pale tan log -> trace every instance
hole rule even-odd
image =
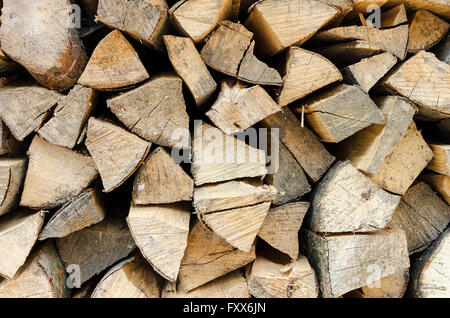
[[[20,199],[20,190],[22,187],[24,181],[27,168],[27,159],[23,158],[1,158],[0,161],[0,215],[6,214],[12,210],[18,203]]]
[[[319,180],[333,162],[335,158],[330,154],[318,140],[314,134],[307,127],[302,127],[300,122],[288,108],[284,108],[284,110],[273,115],[265,119],[261,122],[264,127],[269,128],[279,128],[280,132],[280,139],[293,155],[302,167],[307,175],[315,182]]]
[[[381,125],[385,123],[385,119],[377,106],[365,92],[356,85],[350,85],[342,84],[321,93],[317,94],[303,102],[302,105],[295,108],[295,112],[301,116],[303,111],[307,122],[319,136],[322,141],[336,143],[341,141],[356,133],[362,129],[374,124]]]
[[[361,287],[361,288],[348,293],[344,295],[344,298],[402,298],[406,291],[408,285],[409,279],[409,267],[408,269],[402,270],[391,275],[385,277],[366,286]]]
[[[64,204],[59,210],[54,213],[47,223],[39,236],[39,240],[44,240],[49,238],[64,237],[72,233],[102,221],[105,217],[106,213],[104,203],[101,196],[101,192],[96,189],[88,189],[77,197]]]
[[[207,65],[216,70],[244,81],[255,84],[280,86],[282,82],[281,76],[276,70],[269,67],[254,56],[253,51],[255,43],[252,39],[253,33],[247,30],[244,26],[228,21],[223,21],[207,40],[201,51],[201,56]]]
[[[440,173],[447,176],[450,176],[450,145],[446,144],[432,144],[430,143],[428,144],[434,153],[434,158],[428,163],[427,169]]]
[[[69,290],[66,284],[66,273],[63,265],[54,246],[53,242],[49,241],[31,255],[23,267],[19,271],[13,279],[6,279],[0,282],[0,298],[64,298],[69,297]]]
[[[186,148],[189,146],[187,139],[183,144],[177,144],[175,137],[175,132],[181,129],[187,131],[189,128],[189,118],[186,112],[186,108],[184,98],[182,92],[182,81],[178,76],[171,74],[160,74],[139,87],[113,98],[107,100],[108,107],[125,125],[130,130],[144,139],[163,146],[173,147],[176,146]]]
[[[298,236],[298,232],[310,205],[310,202],[293,202],[276,207],[269,210],[263,224],[258,232],[258,236],[276,249],[290,256],[292,260],[297,260],[299,252]]]
[[[316,53],[308,51],[298,47],[291,47],[288,52],[283,72],[285,74],[283,78],[284,83],[277,100],[280,106],[285,106],[331,83],[342,80],[341,74],[334,64],[322,56]]]
[[[163,50],[163,34],[167,33],[169,29],[169,19],[168,10],[154,4],[150,1],[146,0],[136,0],[132,1],[122,0],[98,0],[98,6],[95,20],[103,23],[112,28],[118,29],[126,33],[141,43],[154,49],[159,50]]]
[[[358,85],[367,93],[397,62],[397,58],[388,52],[384,52],[384,53],[377,55],[364,59],[357,63],[349,66],[341,70],[343,76],[345,81]]]
[[[167,282],[162,291],[162,298],[250,298],[250,294],[248,289],[247,282],[240,270],[237,270],[218,278],[195,289],[188,292],[184,290],[177,283]]]
[[[182,201],[191,201],[194,189],[194,182],[190,177],[183,169],[180,165],[176,164],[169,151],[161,147],[157,147],[150,155],[143,165],[137,172],[134,181],[132,195],[134,204],[153,204],[170,203]]]
[[[406,237],[404,231],[400,229],[387,229],[376,232],[363,234],[338,234],[326,236],[322,236],[305,229],[301,233],[301,244],[315,271],[320,283],[320,288],[324,298],[338,297],[350,291],[367,285],[409,267],[409,261]]]
[[[32,82],[19,82],[9,86],[0,87],[0,115],[3,121],[8,127],[16,139],[21,141],[34,131],[40,128],[47,116],[50,109],[56,105],[63,95],[51,90],[42,87]]]
[[[418,105],[420,115],[427,118],[433,119],[450,118],[450,65],[440,61],[432,53],[421,51],[400,65],[401,66],[383,80],[383,85],[393,92],[406,97]],[[428,73],[428,76],[423,75]]]
[[[408,10],[413,10],[422,9],[430,11],[449,20],[450,18],[450,4],[448,0],[389,0],[387,6],[392,6],[402,4],[404,4]]]
[[[251,126],[265,118],[281,110],[281,109],[264,89],[258,85],[249,87],[238,81],[225,80],[221,82],[221,90],[217,99],[206,114],[211,121],[227,135],[242,132]]]
[[[397,96],[376,97],[374,100],[385,118],[386,125],[372,125],[356,133],[337,145],[336,150],[338,158],[343,159],[349,159],[354,166],[359,169],[370,174],[375,174],[381,166],[385,158],[389,155],[406,132],[411,122],[416,111],[416,107],[405,99]]]
[[[67,270],[69,265],[74,264],[79,266],[80,282],[81,285],[95,275],[112,265],[132,252],[136,246],[124,220],[113,217],[108,217],[101,222],[73,233],[65,237],[56,239],[59,254],[64,265]]]
[[[403,197],[395,212],[389,225],[402,228],[406,233],[408,243],[408,247],[410,254],[418,252],[424,249],[444,231],[450,221],[450,206],[441,200],[425,182],[420,182],[410,187]]]
[[[272,201],[276,194],[276,190],[273,186],[263,185],[261,181],[249,180],[245,180],[239,181],[235,180],[233,181],[225,182],[221,183],[204,185],[196,188],[194,192],[193,200],[193,204],[197,213],[200,214],[205,214],[213,212],[227,210],[235,208],[253,205],[268,201]]]
[[[415,14],[410,25],[410,32],[408,44],[408,53],[416,53],[422,50],[427,50],[435,45],[444,37],[448,30],[449,24],[444,20],[437,17],[431,13],[425,10],[418,10]]]
[[[239,178],[263,176],[267,173],[266,164],[265,151],[251,147],[244,142],[232,136],[224,135],[221,130],[204,123],[200,123],[194,129],[193,154],[193,162],[191,166],[191,172],[194,178],[194,181],[197,186],[203,184],[231,180]]]
[[[320,29],[339,14],[339,10],[322,2],[310,0],[264,0],[256,3],[249,9],[250,13],[248,19],[244,22],[247,28],[255,33],[255,38],[265,55],[271,56],[292,45],[300,45],[306,41]]]
[[[103,277],[97,285],[92,293],[91,298],[160,298],[163,283],[163,279],[156,274],[146,260],[139,255],[126,259],[113,266]]]
[[[422,179],[428,183],[444,200],[448,204],[450,205],[450,176],[446,176],[437,174],[429,174],[422,176]]]
[[[407,22],[407,17],[406,10],[404,4],[401,4],[389,10],[382,13],[380,17],[381,23],[381,28],[385,28],[394,27]]]
[[[190,204],[171,204],[169,205],[131,206],[127,220],[128,226],[134,239],[142,254],[159,274],[169,281],[176,282],[181,262],[187,245],[187,239],[189,231],[190,209]]]
[[[310,229],[316,232],[332,233],[349,232],[373,232],[383,229],[388,223],[401,199],[399,195],[394,195],[382,189],[354,167],[349,161],[336,163],[327,173],[320,182],[314,196],[312,203],[312,212],[308,221],[308,225]]]
[[[411,293],[413,297],[424,298],[450,298],[450,282],[449,278],[450,274],[450,229],[448,229],[443,233],[442,233],[432,246],[425,251],[416,259],[412,262],[411,269]]]
[[[90,87],[97,90],[108,90],[123,89],[141,82],[149,78],[149,75],[139,58],[137,53],[128,40],[118,30],[114,30],[100,41],[92,54],[86,67],[78,82],[79,84]]]
[[[234,248],[221,238],[197,222],[190,231],[188,238],[188,244],[181,265],[179,273],[179,283],[181,288],[186,291],[190,291],[215,279],[246,265],[255,259],[255,251],[253,247],[249,253],[243,252]]]
[[[200,106],[210,99],[211,95],[215,92],[217,85],[207,68],[196,48],[192,40],[188,38],[180,37],[169,35],[164,35],[164,41],[168,55],[172,65],[177,74],[181,77],[191,93],[197,105]],[[184,1],[188,4],[192,2],[203,2],[201,1]]]
[[[44,210],[33,214],[33,213],[25,209],[21,209],[0,218],[0,276],[9,278],[13,278],[16,273],[25,262],[30,252],[36,241],[44,222]]]
[[[133,134],[120,127],[103,120],[98,119],[91,117],[88,124],[87,138],[85,144],[96,165],[101,177],[105,192],[110,192],[119,186],[132,175],[145,158],[150,148],[151,143],[145,141]]]
[[[80,154],[63,147],[52,144],[35,135],[28,151],[29,161],[28,168],[25,179],[24,187],[21,198],[20,205],[37,209],[57,207],[66,201],[79,195],[94,179],[98,173],[94,162],[91,157]]]
[[[179,33],[189,37],[196,43],[201,43],[216,27],[222,20],[231,20],[236,14],[236,9],[239,5],[240,0],[182,0],[175,3],[169,10],[171,20],[173,25]]]
[[[421,133],[417,129],[413,121],[406,132],[396,145],[392,151],[384,160],[377,172],[372,176],[372,180],[386,190],[395,193],[404,194],[420,173],[427,165],[433,157],[433,153],[426,143],[423,139]]]
[[[78,35],[78,30],[69,23],[71,11],[69,7],[72,1],[66,0],[41,0],[37,1],[19,0],[5,0],[3,5],[0,31],[1,49],[11,58],[26,68],[41,85],[59,91],[65,90],[73,86],[83,71],[87,61],[87,56],[83,44]]]
[[[280,258],[273,255],[272,257],[258,256],[253,263],[249,274],[247,278],[249,288],[252,295],[257,298],[318,298],[319,289],[317,279],[313,269],[305,256],[301,255],[293,260]]]
[[[40,128],[38,132],[41,137],[52,143],[69,148],[75,147],[83,129],[87,121],[94,109],[97,99],[97,95],[94,90],[77,84],[69,93],[69,94],[61,99],[54,111],[54,114],[52,118]]]

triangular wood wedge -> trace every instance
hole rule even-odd
[[[20,198],[20,190],[23,184],[27,168],[27,159],[23,158],[1,158],[0,161],[0,215],[5,214],[11,211],[17,204]]]
[[[448,205],[450,205],[450,176],[448,176],[437,174],[428,174],[421,177],[424,180],[439,194],[441,195],[441,196]]]
[[[20,205],[37,209],[42,208],[53,208],[78,195],[94,180],[98,173],[94,162],[91,157],[82,155],[63,147],[54,145],[35,135],[28,151],[29,162],[23,190]]]
[[[374,5],[378,6],[378,8],[377,9],[382,7],[390,0],[351,0],[353,4],[353,6],[352,10],[349,15],[347,15],[345,20],[344,21],[345,24],[348,21],[353,21],[357,18],[360,13],[362,14],[366,14],[371,11],[369,7],[369,6]]]
[[[338,69],[330,61],[318,54],[296,47],[291,47],[287,54],[284,72],[284,83],[277,100],[280,106],[285,106],[292,102],[305,96],[331,83],[342,80],[342,76]]]
[[[161,147],[159,147],[151,153],[146,161],[138,171],[134,181],[132,196],[133,196],[133,203],[141,205],[146,204],[153,204],[170,203],[182,201],[191,201],[194,187],[193,181],[180,165],[176,164],[169,151]]]
[[[225,80],[221,82],[221,90],[217,99],[210,109],[206,114],[211,121],[219,128],[228,135],[241,132],[263,119],[279,111],[280,108],[263,88],[258,85],[257,86],[247,87],[238,81]]]
[[[172,205],[131,206],[127,220],[129,228],[136,243],[144,257],[148,260],[155,270],[157,272],[166,279],[173,282],[177,280],[180,264],[184,254],[187,243],[187,239],[189,231],[190,211],[190,205],[186,204],[170,204]]]
[[[46,225],[39,236],[39,240],[44,240],[48,238],[63,237],[89,226],[101,222],[105,217],[105,210],[103,202],[101,200],[101,194],[99,190],[93,189],[88,189],[79,196],[63,205],[59,210],[55,212]]]
[[[297,259],[299,251],[298,236],[298,232],[310,205],[310,202],[294,202],[270,209],[258,233],[258,236],[278,250],[290,256],[293,261]]]
[[[231,136],[225,135],[221,130],[204,123],[199,123],[194,129],[193,160],[191,167],[191,171],[196,185],[231,180],[239,178],[263,176],[267,173],[266,164],[265,151],[249,146],[243,141]]]
[[[34,131],[40,128],[46,118],[49,110],[56,105],[63,95],[39,86],[31,82],[25,82],[8,86],[0,87],[0,115],[2,119],[6,124],[16,139],[21,141]]]
[[[95,106],[97,95],[94,90],[77,84],[69,93],[60,100],[57,107],[55,108],[53,117],[42,127],[40,128],[38,132],[41,137],[52,143],[69,148],[72,148],[76,145],[82,131]]]
[[[67,236],[56,240],[59,254],[66,269],[71,269],[67,266],[79,265],[79,283],[82,284],[95,275],[101,272],[121,259],[126,257],[134,250],[136,246],[124,220],[112,217],[108,217],[101,222],[93,226],[82,229]]]
[[[267,55],[274,55],[290,45],[300,45],[310,38],[316,32],[322,27],[339,14],[339,10],[320,1],[308,0],[264,0],[258,2],[249,9],[250,13],[249,17],[245,22],[245,26],[254,32],[262,51]]]
[[[64,267],[54,246],[53,242],[49,241],[30,256],[24,266],[19,271],[13,279],[6,279],[0,282],[0,298],[64,298],[69,297],[70,291],[66,283],[66,273]]]
[[[128,40],[118,30],[114,30],[103,39],[99,43],[92,54],[88,63],[83,73],[77,82],[82,85],[91,87],[97,90],[109,90],[122,89],[148,79],[149,75],[139,58],[137,53]]]
[[[118,96],[110,99],[106,102],[109,108],[132,132],[149,141],[163,146],[183,148],[190,147],[187,141],[183,144],[178,143],[176,131],[181,130],[189,131],[189,118],[186,112],[186,108],[184,98],[182,92],[182,80],[176,75],[167,74],[154,77],[143,85]]]
[[[306,119],[309,124],[320,137],[322,141],[336,143],[354,134],[362,129],[374,124],[381,125],[385,123],[385,119],[377,106],[367,94],[356,85],[350,85],[342,84],[309,98],[301,104],[303,105],[295,109],[296,113],[301,116],[304,107],[304,111]]]
[[[447,1],[437,0],[389,0],[389,6],[398,5],[402,3],[408,8],[406,9],[413,10],[422,9],[430,11],[449,20],[450,20],[450,7]]]
[[[380,19],[381,24],[381,28],[385,28],[394,27],[403,23],[407,22],[407,15],[404,3],[399,5],[389,10],[382,13]]]
[[[36,241],[44,222],[44,212],[42,211],[33,214],[23,208],[0,218],[0,276],[11,278],[13,278],[17,271],[24,263]]]
[[[110,192],[119,186],[132,175],[144,159],[150,149],[151,143],[145,141],[133,134],[120,127],[103,120],[98,119],[91,117],[88,124],[87,138],[85,144],[95,163],[99,171],[101,177],[105,192]]]
[[[73,26],[71,2],[66,0],[42,0],[38,1],[18,0],[4,0],[3,3],[0,32],[1,48],[7,55],[26,68],[41,85],[56,90],[63,91],[73,86],[83,71],[87,61],[87,56],[82,42],[79,37],[77,28]]]
[[[419,10],[415,12],[410,25],[410,29],[408,45],[408,53],[416,53],[422,50],[428,50],[440,41],[444,37],[447,32],[449,28],[449,24],[444,20],[425,10]]]
[[[249,253],[246,253],[234,248],[221,238],[208,229],[197,222],[190,231],[188,238],[188,244],[181,265],[179,273],[179,283],[181,288],[186,291],[189,291],[237,269],[249,263],[255,259],[255,251],[254,246]]]

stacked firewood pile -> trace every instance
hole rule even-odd
[[[450,94],[449,37],[450,2],[446,0],[179,0],[83,0],[3,0],[0,31],[1,50],[0,63],[0,297],[334,297],[450,297]]]

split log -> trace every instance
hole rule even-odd
[[[409,279],[409,267],[408,269],[399,271],[391,275],[385,277],[366,286],[361,287],[361,288],[348,293],[344,295],[344,298],[402,298],[406,291],[408,285]]]
[[[193,153],[193,161],[191,167],[191,172],[194,178],[195,185],[231,180],[239,178],[263,176],[267,173],[266,164],[265,151],[249,146],[245,142],[234,137],[223,134],[220,130],[207,124],[203,123],[195,126],[194,130]]]
[[[167,33],[169,29],[169,19],[168,10],[154,5],[149,0],[136,0],[132,1],[122,0],[99,0],[97,10],[96,21],[100,21],[111,28],[115,28],[129,35],[141,43],[154,49],[162,51],[163,47],[163,34]]]
[[[450,205],[450,176],[446,176],[437,174],[428,174],[423,176],[422,175],[422,179],[428,183],[438,194],[440,194],[443,199]]]
[[[338,297],[350,291],[372,283],[409,267],[409,260],[405,232],[400,229],[386,229],[377,232],[364,234],[340,234],[325,236],[321,236],[307,230],[301,232],[301,243],[320,281],[320,288],[324,298]]]
[[[146,140],[164,146],[185,148],[189,147],[188,140],[180,144],[175,138],[176,132],[180,129],[188,131],[189,127],[189,118],[186,112],[186,108],[184,98],[182,92],[182,80],[177,76],[170,74],[162,74],[153,78],[139,87],[113,98],[107,100],[107,104],[109,109],[134,133]]]
[[[27,69],[40,84],[54,90],[63,91],[73,86],[82,73],[87,61],[87,56],[82,42],[79,37],[77,29],[69,23],[71,10],[69,8],[71,1],[67,0],[42,0],[38,1],[18,0],[5,0],[2,10],[0,33],[1,48],[7,55]]]
[[[294,110],[297,114],[301,115],[304,107],[305,117],[308,123],[320,137],[322,141],[336,143],[371,125],[376,124],[381,125],[385,123],[385,119],[377,106],[366,93],[357,86],[342,84],[309,98]]]
[[[69,94],[61,99],[54,111],[53,117],[39,129],[38,134],[46,140],[52,143],[69,148],[75,147],[83,129],[87,121],[94,109],[97,98],[97,95],[94,90],[77,84],[69,93]]]
[[[79,271],[79,283],[82,284],[94,276],[128,255],[134,250],[136,246],[130,233],[124,221],[119,218],[108,217],[101,222],[73,233],[65,237],[56,239],[59,254],[64,265],[67,270],[69,265],[75,265]]]
[[[240,0],[182,0],[177,2],[171,7],[169,12],[172,23],[175,28],[179,33],[189,37],[197,44],[202,42],[217,26],[222,21],[227,20],[231,20],[238,14]]]
[[[64,298],[69,296],[69,290],[66,284],[66,274],[62,263],[54,246],[53,242],[49,241],[33,254],[28,259],[24,266],[19,271],[13,279],[6,279],[0,282],[0,298]]]
[[[416,111],[416,107],[405,99],[397,96],[386,96],[382,97],[378,97],[374,100],[385,118],[386,125],[372,125],[362,130],[351,136],[342,142],[336,147],[337,157],[343,160],[348,159],[357,168],[369,174],[375,174],[379,169],[383,163],[384,159],[390,154],[404,135],[412,121],[414,115]]]
[[[430,11],[447,19],[448,21],[450,18],[450,6],[447,1],[437,0],[389,0],[389,6],[397,5],[401,3],[405,5],[408,10],[413,10],[422,9]]]
[[[319,0],[319,1],[327,4],[333,7],[338,10],[339,10],[339,12],[330,22],[329,21],[325,27],[331,27],[340,25],[349,13],[350,14],[353,9],[353,4],[352,0]]]
[[[428,144],[434,153],[434,157],[428,164],[426,168],[450,177],[450,145],[446,144]]]
[[[22,153],[23,144],[18,141],[11,133],[6,124],[0,119],[0,155],[4,155],[7,154],[12,155],[16,155],[20,153]]]
[[[305,256],[301,255],[293,261],[289,259],[277,258],[275,255],[269,258],[264,256],[258,256],[255,260],[247,277],[250,293],[257,298],[318,298],[319,289],[315,273]]]
[[[162,291],[162,298],[250,298],[250,294],[248,289],[247,282],[240,270],[236,270],[219,278],[218,278],[195,289],[188,292],[182,289],[180,285],[172,282],[167,282]]]
[[[285,145],[302,167],[307,175],[315,182],[319,180],[322,175],[326,172],[328,168],[333,162],[335,158],[330,154],[327,151],[312,132],[305,127],[301,127],[300,123],[293,113],[286,107],[284,110],[273,115],[265,119],[261,122],[264,127],[269,128],[279,128],[280,132],[280,139],[284,145]]]
[[[429,12],[425,10],[418,10],[414,15],[411,22],[410,27],[410,32],[408,44],[408,53],[416,53],[422,50],[428,50],[439,42],[444,37],[448,30],[449,24],[445,20],[441,19]]]
[[[299,230],[310,204],[309,202],[294,202],[270,209],[258,233],[259,237],[276,249],[290,256],[292,260],[297,260],[299,251],[298,236]]]
[[[95,288],[90,298],[160,298],[163,281],[152,269],[149,265],[146,260],[139,255],[126,259],[113,266],[103,277]]]
[[[181,265],[179,273],[179,285],[182,290],[189,291],[237,269],[251,262],[255,259],[255,251],[254,246],[249,253],[247,253],[234,248],[221,238],[197,222],[190,231],[188,238],[188,242]]]
[[[24,158],[1,158],[0,161],[0,215],[6,214],[12,210],[17,204],[20,199],[20,191],[22,188],[27,168],[27,160]]]
[[[82,155],[63,147],[52,144],[35,135],[28,151],[29,161],[28,168],[25,179],[24,187],[21,198],[20,205],[36,209],[57,207],[68,200],[77,196],[86,188],[87,188],[98,174],[95,164],[91,157]]]
[[[440,61],[432,53],[421,51],[404,63],[392,73],[387,76],[383,81],[383,85],[391,91],[406,97],[418,105],[420,115],[427,118],[433,119],[450,118],[450,65]],[[429,74],[427,77],[422,74]]]
[[[423,139],[421,133],[417,129],[413,121],[406,132],[388,156],[387,155],[377,172],[372,176],[372,180],[384,189],[394,193],[404,194],[420,173],[427,165],[433,157],[433,153],[426,143]]]
[[[245,26],[250,30],[255,33],[255,38],[263,54],[271,56],[292,45],[300,45],[305,42],[320,29],[339,14],[339,10],[322,2],[310,0],[264,0],[256,3],[249,9],[250,13],[248,18],[245,22]]]
[[[137,53],[128,40],[118,30],[114,30],[100,41],[92,54],[84,71],[78,81],[79,84],[90,87],[97,90],[110,90],[123,89],[141,82],[149,78],[149,75],[139,58]]]
[[[252,38],[254,34],[247,30],[244,26],[228,21],[223,21],[207,40],[201,51],[201,56],[207,65],[216,70],[244,81],[255,84],[281,86],[282,80],[278,72],[257,59],[253,53],[255,42]]]
[[[381,14],[380,19],[381,24],[381,28],[387,28],[394,27],[407,22],[407,17],[406,10],[404,4],[401,4]]]
[[[134,204],[153,204],[170,203],[182,201],[190,201],[192,198],[194,187],[193,181],[180,165],[176,164],[168,151],[161,147],[157,147],[149,156],[146,161],[136,174],[134,181],[132,195]]]
[[[33,214],[23,208],[0,218],[0,276],[6,277],[12,279],[21,266],[24,264],[30,252],[36,241],[44,222],[44,210]]]
[[[446,298],[450,297],[450,283],[448,278],[450,275],[450,257],[449,253],[450,249],[450,229],[448,229],[443,233],[442,233],[432,246],[425,251],[416,259],[412,262],[411,269],[411,293],[414,297],[425,298]]]
[[[44,240],[50,238],[64,237],[84,228],[100,222],[105,218],[105,209],[103,200],[102,200],[100,191],[96,189],[88,189],[76,198],[65,203],[60,209],[55,212],[46,225],[39,236],[39,240]]]
[[[313,92],[334,82],[342,80],[342,76],[338,69],[328,60],[320,55],[297,47],[291,47],[288,51],[284,68],[284,83],[279,93],[277,100],[280,106],[285,106],[296,100],[304,97]]]
[[[370,180],[371,179],[358,171],[349,161],[336,163],[327,173],[323,178],[319,184],[312,202],[312,212],[307,222],[310,229],[316,232],[329,233],[352,232],[373,232],[383,229],[391,219],[392,215],[400,201],[401,197],[390,193],[382,189]]]
[[[264,202],[268,202],[272,201],[276,193],[276,189],[267,185],[263,185],[261,181],[245,180],[239,181],[232,181],[214,184],[209,184],[198,187],[194,190],[193,203],[197,214],[201,215],[213,212],[221,211],[258,204]]]
[[[236,133],[242,132],[251,126],[265,118],[281,110],[280,106],[277,105],[266,91],[258,85],[249,87],[238,81],[225,80],[221,82],[221,90],[217,99],[206,114],[209,119],[219,128],[228,135]]]
[[[397,58],[388,52],[384,52],[384,53],[377,55],[364,59],[357,63],[349,66],[341,70],[344,80],[350,83],[359,85],[367,94],[371,88],[397,63]]]
[[[132,206],[127,219],[128,226],[134,239],[142,254],[153,267],[155,271],[169,281],[175,282],[177,279],[181,261],[185,252],[189,230],[190,210],[190,205],[186,204],[172,204],[170,205]]]
[[[56,105],[63,95],[39,86],[31,82],[19,82],[9,86],[0,87],[0,115],[5,124],[6,124],[16,139],[21,141],[34,131],[40,128],[47,116],[51,108]]]
[[[389,226],[394,226],[402,228],[406,233],[408,243],[408,247],[410,254],[418,252],[424,249],[444,231],[450,221],[450,206],[441,200],[431,189],[425,182],[419,182],[408,189],[397,208],[393,216]]]
[[[197,105],[200,106],[210,99],[210,98],[217,88],[217,84],[212,77],[191,39],[169,35],[164,35],[164,41],[170,61],[174,69],[183,80],[191,93]],[[199,1],[183,1],[183,3],[206,3]]]
[[[151,144],[128,132],[124,129],[109,122],[91,117],[88,123],[87,137],[85,144],[96,165],[101,177],[105,192],[110,192],[119,186],[132,175],[145,158],[150,148]]]
[[[450,64],[450,36],[448,33],[447,35],[438,45],[433,48],[435,55],[438,59],[448,64]]]

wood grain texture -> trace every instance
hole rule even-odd
[[[0,215],[8,213],[18,205],[20,198],[20,192],[22,188],[24,181],[27,168],[27,158],[1,158],[0,161]]]
[[[413,10],[422,9],[430,11],[449,20],[450,18],[450,4],[448,0],[389,0],[387,6],[391,6],[398,5],[402,2],[408,10]]]
[[[408,53],[416,53],[422,50],[428,50],[440,41],[444,37],[448,30],[449,24],[444,20],[437,17],[431,13],[425,10],[419,10],[415,13],[410,26],[410,32],[408,44]]]
[[[380,18],[381,22],[381,28],[385,28],[394,27],[396,26],[407,22],[407,16],[406,9],[403,3],[396,6],[389,10],[382,13]]]
[[[399,271],[393,274],[387,276],[366,286],[361,287],[361,288],[348,293],[344,295],[344,298],[403,298],[407,288],[409,281],[409,268]]]
[[[427,164],[427,169],[440,173],[447,176],[450,176],[450,145],[446,144],[429,143],[428,144],[434,153],[433,159]]]
[[[369,12],[368,8],[373,5],[377,5],[378,7],[382,7],[389,1],[387,0],[352,0],[353,4],[353,9],[343,22],[351,21],[356,19],[359,13],[365,14]]]
[[[0,119],[0,154],[3,155],[8,154],[12,155],[16,155],[20,153],[22,151],[23,145],[14,137],[5,123]]]
[[[426,174],[428,175],[423,175],[421,178],[425,181],[443,198],[445,202],[450,205],[450,176],[446,176],[437,174]]]

